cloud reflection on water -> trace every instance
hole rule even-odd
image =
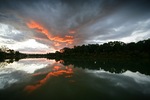
[[[71,77],[73,73],[73,72],[72,68],[71,68],[67,66],[65,66],[65,69],[63,69],[59,66],[54,66],[53,69],[53,71],[48,73],[45,77],[37,82],[36,81],[36,85],[35,83],[32,85],[27,85],[24,90],[30,92],[31,92],[39,88],[43,85],[46,84],[47,81],[52,77],[56,77],[63,76],[67,78]],[[39,73],[37,74],[33,75],[35,76],[39,76],[43,74],[44,73]]]
[[[132,97],[136,97],[136,98],[141,95],[145,97],[146,96],[150,95],[150,76],[148,75],[142,74],[138,72],[133,72],[129,70],[126,71],[122,73],[112,73],[108,71],[102,70],[104,69],[94,70],[78,68],[77,66],[73,65],[63,65],[63,60],[56,62],[54,60],[50,60],[38,58],[39,59],[24,59],[17,62],[14,62],[5,66],[0,68],[0,90],[3,89],[9,88],[15,84],[20,85],[24,83],[26,83],[25,85],[20,88],[26,93],[28,93],[31,95],[35,93],[39,93],[40,94],[36,94],[36,99],[40,100],[42,96],[43,95],[47,96],[47,98],[51,97],[52,99],[58,96],[59,95],[58,99],[65,96],[69,96],[71,98],[76,95],[79,96],[74,98],[76,99],[80,99],[77,97],[84,96],[82,97],[87,96],[88,100],[92,98],[93,97],[98,97],[98,98],[107,96],[109,98],[113,97],[114,99],[116,98],[120,98],[124,97],[127,99]],[[17,86],[16,89],[17,91]]]
[[[9,64],[5,64],[6,66],[1,67],[0,70],[0,89],[6,88],[8,86],[17,82],[26,81],[28,80],[26,79],[30,79],[31,75],[32,74],[37,70],[45,67],[49,64],[53,64],[55,62],[54,60],[38,59],[23,59],[18,62],[14,62]]]
[[[99,79],[99,81],[102,80],[106,82],[105,85],[104,83],[102,89],[105,90],[106,90],[108,89],[106,88],[111,86],[112,88],[107,90],[116,90],[114,89],[117,88],[122,88],[124,90],[129,92],[130,93],[134,93],[149,94],[150,96],[150,77],[149,75],[145,75],[138,72],[133,72],[129,70],[126,71],[122,73],[117,74],[115,73],[110,73],[109,71],[99,70],[87,70],[87,73],[91,74],[93,78],[94,76],[97,80],[97,83],[94,83],[95,85],[102,84],[98,82]]]

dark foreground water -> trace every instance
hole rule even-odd
[[[118,73],[115,68],[109,64],[107,65],[104,61],[105,66],[108,66],[107,69],[110,68],[110,71],[102,68],[100,64],[98,64],[99,68],[92,69],[92,65],[87,63],[89,62],[87,61],[83,68],[77,65],[82,65],[82,61],[81,64],[69,64],[71,63],[66,64],[61,60],[56,62],[55,60],[48,60],[43,58],[33,59],[23,59],[17,62],[10,63],[4,62],[0,62],[0,100],[150,100],[150,78],[149,74],[143,72],[143,70],[141,74],[140,70],[134,71],[129,69],[125,69],[121,68],[121,69]],[[93,66],[99,62],[95,61],[94,60]],[[131,65],[128,64],[127,68]],[[145,66],[143,63],[143,68]],[[120,65],[116,67],[121,67]],[[130,66],[133,67],[135,66]]]

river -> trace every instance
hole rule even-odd
[[[116,71],[115,67],[109,68],[112,70],[107,70],[108,68],[104,69],[104,67],[96,61],[93,62],[93,66],[98,63],[99,68],[92,68],[92,64],[85,64],[82,62],[79,63],[86,65],[83,67],[79,66],[79,64],[71,63],[67,63],[62,60],[51,60],[44,58],[30,58],[26,59],[22,59],[18,61],[10,62],[6,61],[4,62],[0,62],[0,100],[134,100],[132,99],[139,100],[150,100],[150,78],[149,73],[140,72],[139,70],[134,70],[126,69],[131,66],[128,63],[128,67],[120,70],[121,71]],[[105,63],[103,63],[107,66],[112,66]],[[116,66],[117,68],[121,66]],[[141,65],[144,66],[146,65]]]

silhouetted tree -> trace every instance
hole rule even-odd
[[[74,48],[68,48],[66,47],[60,50],[60,52],[58,51],[54,54],[52,54],[56,57],[88,57],[86,56],[91,57],[113,57],[118,56],[123,57],[127,56],[125,57],[146,57],[146,56],[148,57],[150,53],[150,39],[146,40],[140,41],[136,43],[135,42],[127,43],[127,44],[123,42],[117,41],[112,42],[112,41],[110,42],[99,45],[100,44],[91,44],[78,46],[74,46]]]

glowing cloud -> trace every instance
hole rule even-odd
[[[73,44],[74,40],[74,37],[69,35],[65,35],[64,37],[56,36],[55,36],[50,32],[49,31],[48,29],[47,29],[42,25],[32,20],[33,21],[28,22],[27,25],[29,28],[34,29],[35,29],[35,31],[43,34],[50,40],[54,42],[54,46],[60,46],[62,42],[63,43],[66,43],[68,45],[69,44]],[[68,33],[73,34],[76,32],[72,31]]]
[[[75,34],[77,32],[74,30],[70,30],[69,33],[71,34]]]
[[[95,44],[95,43],[99,44],[110,41],[135,42],[145,39],[150,38],[150,8],[149,4],[150,4],[149,0],[122,0],[124,1],[118,0],[29,0],[0,0],[0,45],[5,45],[12,49],[21,51],[26,52],[33,52],[31,53],[40,52],[47,53],[47,51],[54,52],[61,49],[65,47],[73,47],[74,45],[91,44]],[[36,43],[32,46],[24,45],[20,45],[20,43],[30,40],[30,39],[34,39]],[[47,46],[42,48],[40,44]],[[35,45],[37,48],[33,48]]]
[[[44,34],[45,34],[50,40],[52,36],[51,35],[48,30],[38,23],[34,21],[29,21],[31,22],[27,23],[27,26],[32,29],[36,29],[36,31]]]

